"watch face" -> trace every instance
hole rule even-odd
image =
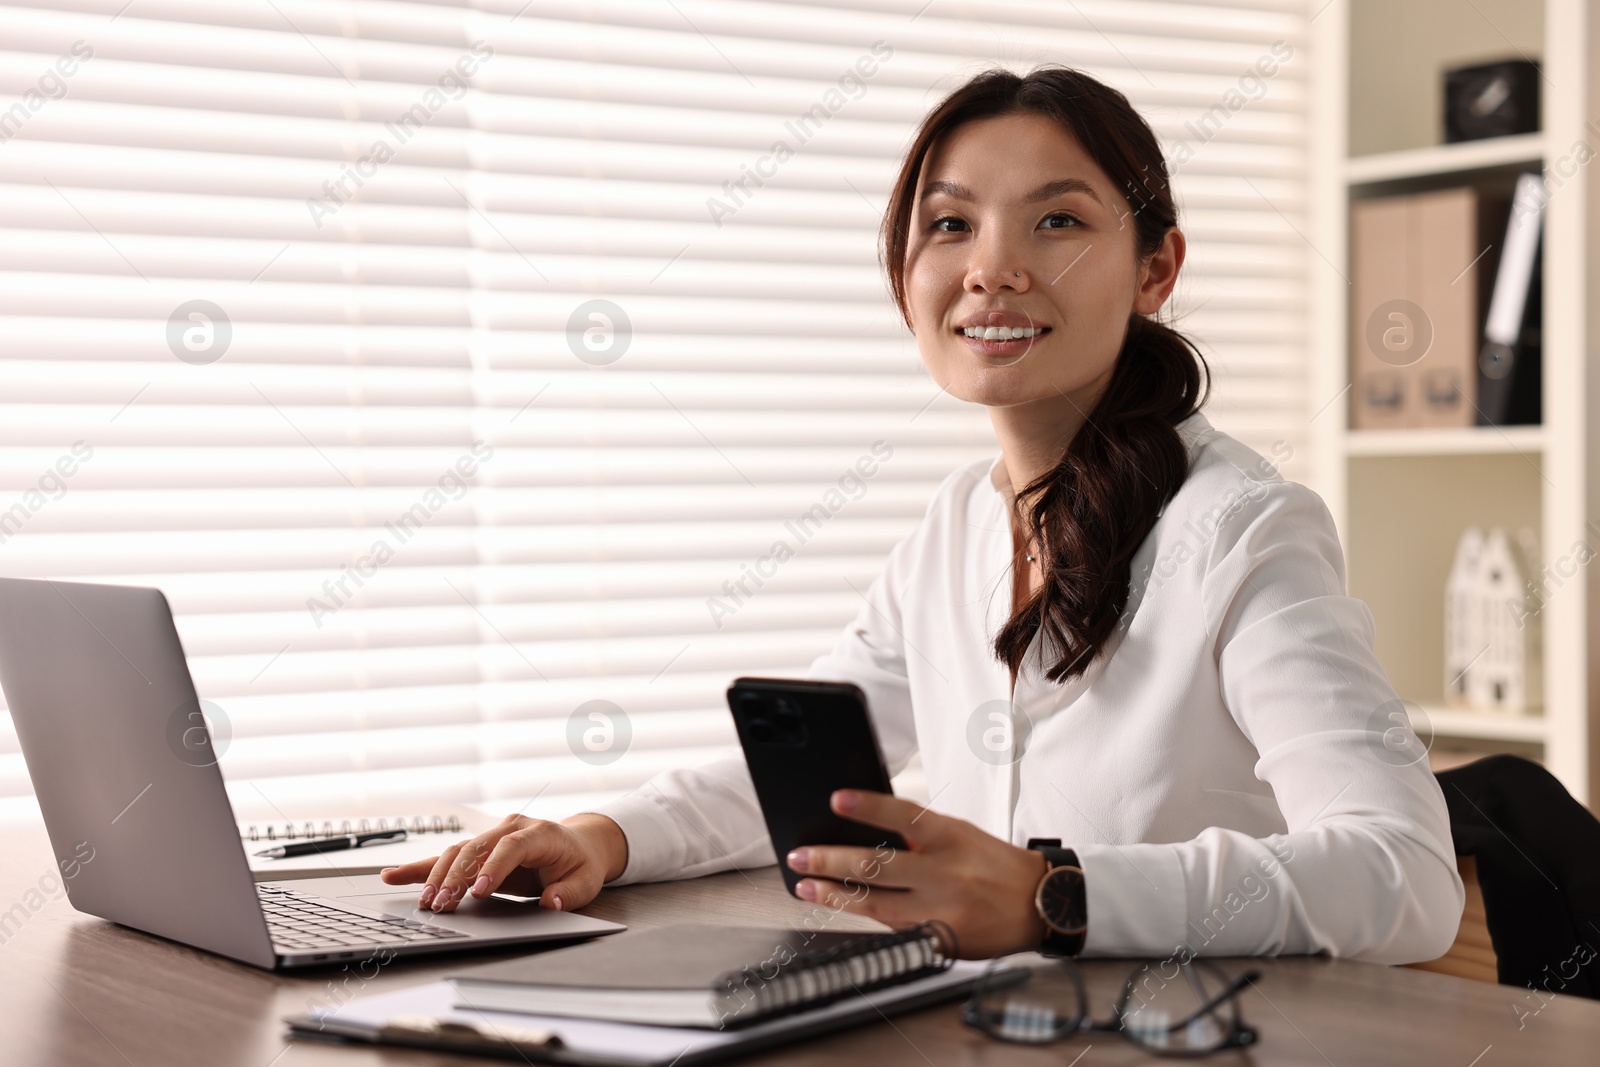
[[[1078,934],[1086,929],[1083,890],[1084,881],[1081,869],[1074,867],[1055,867],[1039,885],[1037,903],[1039,912],[1044,921],[1059,934]]]

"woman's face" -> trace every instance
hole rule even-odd
[[[1024,113],[973,121],[948,132],[928,153],[915,196],[905,275],[908,304],[921,355],[933,379],[953,396],[997,409],[1039,403],[1048,408],[1070,404],[1087,413],[1108,382],[1132,312],[1154,313],[1170,293],[1183,257],[1182,235],[1173,229],[1151,261],[1141,262],[1127,202],[1103,171],[1066,131],[1045,116]]]

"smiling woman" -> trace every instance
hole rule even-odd
[[[1182,269],[1186,250],[1164,160],[1152,131],[1121,94],[1077,71],[1045,66],[1028,75],[988,71],[955,91],[924,119],[901,168],[882,228],[884,269],[929,373],[944,391],[988,410],[1002,455],[958,469],[942,482],[920,524],[898,544],[832,651],[814,660],[809,677],[852,682],[865,693],[891,775],[921,753],[931,807],[876,792],[836,791],[833,811],[905,839],[887,860],[876,850],[816,843],[787,854],[799,897],[903,927],[931,919],[949,924],[967,957],[1040,947],[1063,953],[1168,957],[1323,952],[1389,963],[1435,958],[1452,942],[1464,902],[1442,794],[1415,736],[1385,737],[1396,695],[1374,655],[1371,613],[1344,593],[1343,553],[1323,502],[1201,416],[1206,370],[1197,350],[1158,319]],[[548,907],[582,907],[607,883],[687,877],[774,860],[746,762],[738,755],[659,775],[630,795],[559,824],[517,816],[437,858],[386,872],[390,882],[423,882],[422,903],[443,910],[533,869]]]
[[[1117,92],[1074,70],[1045,67],[1024,79],[1005,71],[988,71],[945,99],[925,120],[907,155],[883,224],[884,265],[895,297],[933,378],[952,395],[987,407],[1006,456],[1018,542],[1019,606],[994,642],[1014,675],[1035,633],[1043,628],[1062,653],[1047,675],[1059,683],[1083,672],[1114,630],[1127,599],[1131,558],[1187,470],[1176,426],[1201,406],[1204,360],[1182,336],[1153,320],[1176,284],[1186,249],[1162,156],[1152,131]]]

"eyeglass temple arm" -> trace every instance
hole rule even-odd
[[[1167,1027],[1166,1032],[1171,1033],[1184,1029],[1191,1023],[1203,1015],[1207,1014],[1228,1000],[1234,997],[1246,986],[1258,980],[1261,976],[1259,971],[1249,971],[1233,980],[1222,990],[1197,1008],[1190,1014]]]

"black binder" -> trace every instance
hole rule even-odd
[[[1518,178],[1491,299],[1485,318],[1477,375],[1477,425],[1489,426],[1540,424],[1541,420],[1542,360],[1541,328],[1542,276],[1540,247],[1545,191],[1541,175],[1529,173]]]

